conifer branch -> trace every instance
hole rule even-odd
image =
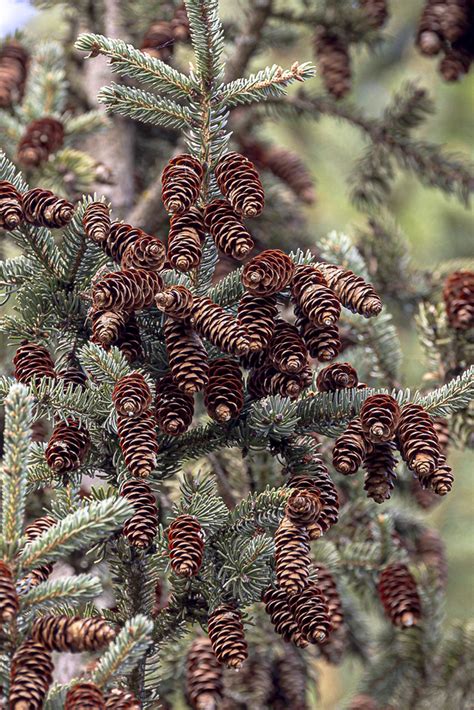
[[[190,24],[191,39],[195,55],[196,67],[204,91],[209,90],[213,83],[219,79],[223,71],[222,54],[224,43],[224,34],[219,15],[219,5],[218,0],[185,0],[186,9]]]
[[[93,600],[101,594],[102,590],[102,586],[99,578],[88,574],[81,574],[74,576],[54,579],[43,582],[29,590],[21,599],[22,609],[26,611],[31,611],[37,614],[52,609],[61,604],[75,604]]]
[[[103,88],[98,95],[98,101],[106,106],[106,109],[127,117],[146,123],[182,130],[187,128],[194,123],[193,116],[189,109],[169,99],[158,97],[151,93],[146,91],[116,84],[112,84]]]
[[[120,675],[128,675],[144,655],[151,642],[153,627],[153,621],[142,615],[138,615],[126,622],[123,628],[115,639],[109,646],[106,652],[101,658],[92,675],[92,681],[101,688],[106,686]]]

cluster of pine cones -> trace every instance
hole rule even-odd
[[[428,56],[444,54],[439,63],[439,71],[445,80],[450,82],[459,80],[463,75],[468,73],[474,58],[474,4],[469,0],[426,0],[419,22],[417,37],[417,45],[421,53]]]
[[[74,212],[74,205],[65,199],[57,196],[51,191],[43,188],[33,188],[21,194],[17,188],[9,181],[0,181],[0,227],[8,231],[14,230],[26,222],[36,227],[61,228],[67,225],[72,219]]]

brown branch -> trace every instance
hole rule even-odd
[[[249,13],[246,25],[239,36],[235,39],[235,53],[227,60],[226,69],[225,81],[229,82],[239,78],[245,73],[249,63],[261,40],[264,28],[272,12],[273,0],[254,0],[251,4],[251,12]]]

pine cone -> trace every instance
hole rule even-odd
[[[350,475],[355,474],[365,458],[373,449],[373,445],[365,438],[360,419],[356,418],[350,422],[346,430],[341,436],[336,439],[333,449],[333,464],[337,471],[345,475]]]
[[[191,707],[197,710],[211,710],[218,707],[223,693],[223,670],[216,658],[212,649],[211,641],[207,638],[196,638],[188,649],[186,664],[186,695]]]
[[[269,360],[278,371],[289,374],[297,374],[303,371],[308,362],[308,353],[304,342],[295,326],[279,318],[276,320],[272,337],[269,346]]]
[[[7,230],[14,230],[20,225],[23,220],[22,195],[12,183],[4,180],[0,180],[0,228]]]
[[[223,308],[206,297],[195,297],[194,299],[191,323],[196,332],[218,348],[224,353],[237,356],[245,354],[249,349],[248,339],[245,332],[240,326],[238,320]]]
[[[346,42],[336,34],[330,31],[326,27],[318,26],[314,36],[314,51],[318,61],[318,65],[326,90],[330,93],[337,99],[339,99],[346,95],[351,89],[351,61],[350,56]]]
[[[298,526],[305,526],[316,522],[321,510],[321,504],[320,499],[316,491],[311,488],[307,490],[297,490],[292,493],[288,500],[285,510],[286,517],[293,523]]]
[[[142,41],[141,50],[146,53],[165,62],[169,61],[173,54],[175,38],[173,28],[171,22],[160,20],[151,25],[144,36]]]
[[[125,461],[126,466],[131,475],[142,478],[148,477],[156,465],[156,456],[158,452],[158,445],[155,430],[156,423],[154,414],[150,411],[145,411],[140,415],[135,417],[118,415],[117,420],[117,427],[120,445]]]
[[[364,461],[364,468],[366,472],[364,488],[367,492],[367,496],[380,504],[389,499],[396,479],[396,472],[397,460],[394,455],[395,446],[395,442],[387,442],[380,444],[375,444],[372,449],[367,454]]]
[[[409,627],[417,624],[421,616],[421,605],[416,583],[411,573],[406,565],[401,563],[394,563],[384,568],[381,574],[378,585],[378,593],[387,615],[395,626],[403,628]]]
[[[112,392],[112,400],[118,415],[135,417],[145,412],[151,406],[152,398],[152,394],[150,388],[143,375],[138,372],[134,372],[119,379],[116,383]]]
[[[45,452],[45,457],[48,465],[56,476],[64,475],[78,469],[84,461],[90,448],[91,442],[89,433],[85,427],[77,420],[68,417],[66,422],[62,421],[55,425],[54,429],[47,445]]]
[[[138,311],[154,304],[154,293],[163,289],[163,281],[157,272],[141,269],[134,269],[108,273],[93,285],[92,294],[94,308],[107,310]]]
[[[129,364],[132,363],[141,358],[143,353],[142,348],[140,330],[137,322],[133,314],[129,316],[124,328],[117,339],[115,344],[120,350]]]
[[[119,311],[96,309],[92,308],[90,312],[90,316],[92,325],[92,340],[106,347],[117,341],[125,328],[127,318],[127,314]]]
[[[360,411],[360,418],[362,429],[366,438],[373,443],[382,443],[393,439],[400,417],[400,408],[397,402],[391,395],[383,394],[369,396],[365,401]]]
[[[416,553],[418,560],[426,565],[430,569],[435,569],[438,574],[441,584],[445,586],[448,579],[448,564],[446,554],[445,546],[439,534],[433,529],[425,529],[416,541]]]
[[[310,539],[317,539],[330,529],[338,521],[339,501],[337,490],[325,466],[319,465],[312,470],[314,475],[298,474],[291,474],[287,485],[302,492],[307,492],[311,493],[319,499],[319,514],[317,520],[308,524],[307,528]]]
[[[130,479],[121,486],[120,495],[128,500],[134,510],[134,514],[125,521],[123,528],[123,534],[131,546],[142,549],[150,547],[157,532],[158,510],[155,498],[148,483],[142,480]]]
[[[184,154],[175,157],[170,160],[164,170],[162,176],[162,196],[163,202],[167,211],[173,213],[181,214],[187,211],[190,207],[194,205],[198,198],[204,171],[202,166],[198,160],[190,155]]]
[[[467,330],[474,327],[474,272],[466,271],[458,271],[451,274],[444,283],[443,294],[448,321],[451,326],[458,330]]]
[[[441,18],[445,8],[443,0],[440,3],[435,0],[426,0],[419,23],[416,43],[421,53],[430,56],[438,54],[441,50],[444,44],[444,32],[442,27]]]
[[[306,373],[305,369],[302,373],[292,374],[282,373],[277,370],[269,363],[266,363],[260,367],[253,370],[250,374],[247,384],[249,394],[253,397],[259,399],[268,395],[279,395],[292,399],[296,399],[307,385],[305,377]]]
[[[13,657],[11,667],[11,679],[9,695],[9,710],[41,710],[44,706],[44,701],[49,688],[52,682],[53,664],[50,653],[42,644],[27,640],[20,645]]]
[[[250,352],[259,352],[266,349],[269,345],[275,326],[275,322],[278,312],[275,296],[259,296],[252,293],[245,293],[241,298],[238,305],[238,320],[242,328],[246,332],[249,342],[249,348]]]
[[[193,305],[193,295],[185,286],[175,285],[166,288],[155,295],[155,301],[157,308],[169,316],[181,320],[188,318],[191,314]]]
[[[156,237],[148,234],[139,228],[135,228],[128,224],[120,222],[114,222],[110,227],[109,233],[102,246],[107,254],[116,262],[120,264],[122,269],[140,269],[158,271],[162,268],[165,262],[165,248],[161,241]]]
[[[114,688],[108,692],[105,698],[105,710],[141,710],[142,706],[131,691]]]
[[[348,363],[337,363],[328,366],[320,370],[317,377],[317,387],[320,392],[334,392],[338,390],[357,387],[358,381],[358,375],[355,369]]]
[[[34,188],[23,194],[23,208],[26,221],[37,227],[61,228],[67,225],[72,219],[74,212],[74,207],[72,203],[62,198],[55,195],[49,190],[38,188]]]
[[[353,698],[349,706],[348,705],[348,710],[380,710],[380,707],[376,700],[369,696],[365,694],[359,694]]]
[[[474,58],[474,53],[472,49],[472,38],[466,44],[461,40],[454,45],[446,49],[445,55],[439,64],[439,71],[443,78],[448,82],[454,82],[460,80],[464,75],[468,73]]]
[[[218,607],[209,615],[208,622],[208,632],[214,653],[218,661],[229,668],[239,669],[248,657],[247,645],[240,613],[235,607],[229,604],[223,604]]]
[[[336,295],[344,307],[367,318],[378,315],[382,309],[382,304],[378,295],[372,285],[364,281],[362,277],[355,275],[352,271],[344,269],[336,265],[326,264],[319,264],[319,268],[323,273],[327,281],[329,287]]]
[[[341,350],[341,341],[339,335],[337,324],[333,325],[320,327],[313,324],[301,311],[297,305],[294,309],[296,317],[295,324],[304,340],[310,356],[324,362],[332,360],[338,355]]]
[[[413,478],[410,482],[410,492],[416,503],[419,507],[425,511],[429,511],[430,510],[440,503],[440,499],[431,489],[423,488],[421,483],[417,478]]]
[[[237,418],[242,409],[244,401],[243,382],[242,374],[239,364],[232,360],[225,358],[219,358],[210,362],[209,379],[204,392],[204,403],[209,416],[216,421],[222,423]]]
[[[57,374],[58,378],[65,382],[66,384],[70,384],[76,387],[84,388],[88,378],[86,373],[80,367],[70,366],[61,370]]]
[[[184,3],[175,8],[174,14],[170,24],[176,41],[186,42],[190,37],[190,28],[189,21],[185,4]]]
[[[64,706],[65,710],[105,710],[105,704],[104,697],[100,689],[93,682],[82,681],[71,687],[67,692]]]
[[[370,26],[375,29],[381,28],[387,21],[389,14],[387,0],[360,0],[360,5],[367,19]]]
[[[342,608],[342,604],[335,579],[328,569],[322,565],[317,564],[317,586],[328,607],[328,614],[332,630],[331,633],[338,630],[342,626],[344,619],[344,613]]]
[[[192,422],[194,411],[194,403],[193,396],[185,393],[178,387],[170,376],[166,376],[156,385],[156,416],[158,425],[161,431],[170,436],[177,436],[187,431]]]
[[[309,535],[306,529],[297,525],[287,518],[284,517],[275,533],[275,567],[278,584],[287,594],[300,592],[306,585],[309,573],[310,561]]]
[[[241,279],[245,288],[252,293],[262,296],[269,296],[283,290],[289,283],[293,275],[294,269],[294,264],[288,255],[281,251],[276,249],[270,249],[262,252],[250,260],[243,268]]]
[[[321,643],[328,637],[331,630],[331,625],[328,606],[321,590],[314,583],[310,582],[303,587],[305,588],[290,594],[288,599],[290,607],[299,629],[303,635],[310,643],[315,644]]]
[[[56,379],[56,374],[54,368],[54,363],[48,351],[43,346],[24,340],[17,350],[13,359],[14,371],[14,375],[17,380],[25,385],[31,382],[38,382],[41,378],[46,377],[52,379]]]
[[[265,611],[269,616],[272,623],[277,634],[281,635],[285,642],[291,642],[302,649],[308,645],[308,641],[301,633],[295,621],[291,611],[286,593],[281,589],[277,587],[270,587],[264,593],[262,599],[265,605]]]
[[[171,375],[178,388],[186,394],[191,396],[204,388],[208,380],[209,366],[207,358],[207,353],[199,337],[188,325],[183,322],[168,318],[164,325],[164,333]]]
[[[175,573],[179,576],[186,577],[195,576],[199,571],[202,564],[204,549],[204,533],[197,519],[193,516],[185,514],[181,514],[171,523],[168,530],[169,552],[172,567]]]
[[[31,633],[33,641],[41,643],[49,650],[70,652],[97,651],[103,648],[115,638],[115,631],[102,617],[91,617],[83,619],[77,616],[45,615],[34,622]]]
[[[202,255],[202,247],[205,237],[204,217],[200,209],[196,207],[191,207],[187,212],[181,215],[172,215],[170,222],[170,227],[168,237],[167,257],[172,267],[177,270],[183,272],[187,272],[199,266]]]
[[[204,218],[205,224],[209,231],[217,248],[225,254],[235,259],[240,260],[244,259],[250,253],[254,247],[254,242],[251,235],[242,223],[240,218],[226,199],[215,199],[205,207]]]
[[[231,152],[224,155],[217,164],[215,170],[216,179],[221,193],[228,199],[236,213],[245,217],[256,217],[262,213],[264,206],[264,190],[257,171],[253,163],[239,153]]]
[[[12,573],[6,563],[0,560],[0,621],[2,624],[11,622],[16,616],[19,610],[19,602]]]
[[[18,146],[17,156],[19,163],[28,168],[38,167],[44,162],[63,145],[64,139],[64,127],[62,123],[56,119],[51,117],[46,117],[37,119],[28,124]]]
[[[442,417],[433,417],[433,423],[438,439],[441,453],[446,456],[447,455],[451,439],[449,424],[448,420]]]
[[[468,31],[470,27],[470,4],[469,0],[445,0],[444,6],[444,10],[440,15],[440,19],[441,29],[445,39],[450,43],[454,43],[465,35]]]
[[[4,109],[20,102],[23,96],[29,61],[29,55],[25,48],[17,41],[13,39],[5,43],[0,52],[0,108]]]
[[[88,205],[84,213],[82,223],[86,234],[89,239],[99,246],[103,246],[106,242],[109,236],[111,225],[110,206],[102,202],[94,201]]]
[[[420,479],[432,475],[439,464],[440,448],[434,425],[429,415],[420,405],[409,403],[402,408],[397,433],[401,455],[410,470],[414,471]]]
[[[438,465],[435,471],[425,479],[420,480],[422,485],[430,488],[436,495],[443,496],[451,491],[454,480],[452,469],[446,462],[446,459],[441,453],[438,460]]]
[[[298,265],[295,269],[291,284],[291,292],[294,303],[302,314],[313,324],[319,327],[328,327],[337,323],[342,309],[339,300],[328,287],[326,279],[321,271],[312,265]]]
[[[49,515],[45,515],[37,519],[26,527],[24,533],[27,538],[27,542],[31,542],[39,537],[53,526],[57,524],[57,520]],[[47,580],[52,571],[53,567],[53,563],[47,563],[29,572],[26,577],[28,589],[36,586],[42,582]]]
[[[288,709],[307,710],[311,710],[307,702],[308,672],[306,663],[301,654],[291,647],[287,647],[283,656],[276,658],[273,663],[272,674],[273,686],[268,705],[273,710],[284,710]]]

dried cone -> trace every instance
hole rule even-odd
[[[131,269],[107,274],[93,285],[92,294],[94,308],[108,310],[121,310],[127,312],[140,310],[151,306],[154,302],[154,294],[163,289],[163,282],[160,276],[155,272],[142,269]]]
[[[53,526],[57,524],[57,520],[49,515],[45,515],[37,519],[26,527],[24,533],[27,539],[27,542],[31,542],[39,537]],[[47,580],[53,569],[53,564],[47,563],[29,572],[26,578],[29,588],[36,586],[42,582]]]
[[[472,63],[474,59],[474,53],[472,49],[472,37],[467,37],[460,40],[446,49],[445,55],[442,59],[439,65],[439,71],[443,78],[448,82],[454,82],[460,80],[463,76],[469,72]]]
[[[440,454],[440,448],[433,422],[427,412],[420,405],[409,403],[402,408],[397,433],[400,452],[409,469],[415,472],[419,478],[424,478],[433,474],[438,465]]]
[[[266,250],[254,257],[244,266],[241,278],[243,284],[246,289],[252,293],[263,296],[270,296],[284,289],[289,283],[293,275],[294,269],[294,264],[290,257],[280,250],[273,249]]]
[[[190,26],[185,4],[184,3],[175,8],[173,17],[170,22],[173,31],[173,35],[177,41],[186,42],[190,37]]]
[[[49,650],[72,652],[97,651],[103,648],[115,638],[115,630],[101,617],[92,617],[83,619],[77,616],[51,615],[45,615],[34,622],[31,633],[33,641],[41,643]]]
[[[82,223],[87,237],[97,245],[102,246],[108,238],[111,226],[110,206],[102,202],[96,201],[88,205],[84,213]]]
[[[21,345],[17,350],[13,359],[14,371],[14,375],[17,380],[24,384],[35,382],[44,377],[55,379],[56,375],[54,368],[54,363],[49,353],[46,348],[38,344],[26,341],[22,341]]]
[[[184,154],[171,159],[165,168],[162,175],[162,196],[163,202],[167,211],[173,213],[182,214],[195,204],[199,195],[203,174],[203,168],[199,161],[190,155]]]
[[[174,50],[174,46],[175,38],[173,28],[171,22],[162,20],[152,23],[143,38],[141,48],[142,51],[156,58],[166,62],[172,57]]]
[[[321,26],[316,28],[314,39],[314,50],[318,61],[318,65],[326,90],[330,93],[337,99],[339,99],[346,95],[351,89],[351,62],[347,44],[341,37]]]
[[[375,29],[382,27],[386,23],[389,14],[387,0],[360,0],[360,5],[367,19],[370,26]]]
[[[196,710],[213,710],[218,708],[223,692],[223,670],[216,658],[212,649],[211,641],[207,638],[196,638],[188,650],[186,662],[186,696],[192,708]]]
[[[127,319],[127,314],[120,311],[97,309],[91,309],[90,315],[92,326],[92,340],[106,347],[118,340],[126,325]]]
[[[146,411],[136,417],[117,415],[117,427],[120,445],[128,471],[135,477],[147,478],[155,467],[158,448],[155,429],[156,423],[154,413]]]
[[[308,492],[318,498],[319,502],[319,514],[316,520],[307,525],[307,530],[311,540],[319,538],[338,522],[339,500],[337,490],[325,466],[317,466],[313,471],[314,475],[296,474],[289,475],[288,486],[302,492]]]
[[[54,153],[63,145],[64,139],[64,125],[58,120],[51,117],[46,117],[34,120],[26,126],[26,129],[19,143],[18,148],[17,155],[19,163],[26,167],[30,168],[37,167],[48,160],[49,156]]]
[[[152,398],[152,394],[150,388],[143,375],[138,372],[134,372],[119,379],[115,385],[112,394],[112,399],[115,409],[119,415],[135,417],[145,412],[151,406]]]
[[[301,654],[297,653],[292,647],[287,647],[283,656],[274,659],[272,670],[272,688],[268,700],[268,706],[275,710],[295,709],[300,710],[310,710],[307,700],[308,677],[306,664]]]
[[[449,424],[448,420],[441,417],[433,417],[433,423],[438,439],[441,453],[446,456],[448,452],[449,447],[451,438],[450,433]]]
[[[291,284],[291,292],[293,300],[301,314],[307,318],[311,323],[319,327],[328,327],[337,323],[342,308],[338,299],[328,286],[326,279],[322,272],[312,265],[300,265],[295,268]]]
[[[71,221],[74,211],[74,207],[72,203],[62,198],[57,196],[49,190],[38,188],[34,188],[23,194],[23,208],[26,221],[37,227],[60,228],[65,226]]]
[[[289,594],[289,604],[299,629],[305,638],[312,644],[322,643],[328,637],[331,630],[331,625],[328,606],[323,594],[319,588],[313,583],[309,582],[302,590]]]
[[[227,200],[223,199],[215,199],[206,206],[204,214],[205,224],[209,231],[217,248],[225,254],[235,259],[240,260],[244,259],[252,250],[254,246],[254,242],[250,234],[241,221],[241,218],[236,214]]]
[[[269,345],[275,326],[275,322],[278,312],[275,296],[260,296],[249,293],[245,293],[240,300],[238,306],[238,320],[243,330],[245,331],[249,341],[249,348],[250,352],[259,352],[266,349]]]
[[[105,698],[105,710],[141,710],[142,706],[131,691],[114,688],[108,692]]]
[[[115,344],[120,350],[129,364],[138,360],[143,356],[142,344],[139,326],[133,314],[129,316],[124,328],[117,339]]]
[[[51,654],[43,644],[28,640],[21,644],[12,658],[10,687],[8,701],[10,710],[41,710],[44,706],[46,695],[52,682],[53,665]]]
[[[22,196],[15,186],[11,183],[4,180],[0,180],[0,228],[7,230],[12,230],[17,228],[23,220]]]
[[[279,395],[295,400],[309,383],[305,380],[306,368],[302,373],[292,374],[282,373],[277,370],[269,363],[265,363],[264,365],[252,371],[247,384],[249,393],[252,397],[259,398],[269,395]]]
[[[185,577],[195,576],[199,571],[202,564],[204,549],[204,534],[200,524],[194,516],[183,514],[177,517],[171,524],[168,529],[169,551],[172,569],[178,576]]]
[[[80,367],[72,366],[72,365],[57,372],[57,377],[67,384],[70,384],[76,387],[83,389],[87,381],[87,374]]]
[[[5,562],[0,560],[0,623],[8,623],[14,619],[19,610],[19,602],[14,580],[10,569]]]
[[[321,326],[314,325],[307,317],[303,315],[299,307],[295,306],[294,310],[296,317],[295,324],[304,340],[310,356],[324,362],[332,360],[338,355],[341,350],[341,342],[337,325]]]
[[[443,12],[440,13],[441,29],[446,40],[451,43],[454,43],[462,37],[468,32],[470,23],[470,4],[469,0],[447,0],[444,4]]]
[[[95,684],[91,682],[84,681],[76,684],[69,689],[66,695],[64,708],[67,710],[105,710],[106,706],[102,692]]]
[[[193,305],[193,295],[185,286],[175,285],[166,288],[155,295],[155,301],[157,308],[169,316],[181,320],[188,318],[191,314]]]
[[[237,214],[246,217],[256,217],[262,213],[264,205],[264,194],[263,187],[256,169],[252,162],[242,155],[235,152],[230,152],[223,156],[216,165],[215,172],[218,185],[222,193],[228,200]]]
[[[364,468],[366,472],[364,487],[369,498],[380,504],[389,499],[396,479],[396,472],[397,460],[393,453],[396,447],[394,442],[386,442],[381,444],[375,444],[370,452],[367,453],[364,462]]]
[[[184,322],[167,318],[164,327],[164,333],[171,375],[178,388],[186,394],[191,396],[204,388],[208,380],[209,367],[206,350],[197,334]]]
[[[326,567],[318,564],[317,577],[317,586],[326,602],[328,609],[328,615],[330,620],[332,632],[336,631],[342,626],[344,619],[344,614],[341,599],[338,591],[336,582],[333,576]]]
[[[176,385],[171,376],[166,376],[156,385],[156,416],[158,426],[162,432],[170,436],[177,436],[187,431],[192,422],[194,411],[194,403],[193,396],[185,393]]]
[[[202,247],[205,237],[204,217],[200,209],[192,206],[189,211],[181,215],[172,215],[168,237],[167,257],[172,267],[181,272],[187,272],[199,266],[202,255]]]
[[[358,381],[358,376],[356,371],[348,362],[343,363],[337,363],[328,366],[319,371],[317,378],[317,387],[320,392],[334,392],[338,390],[357,387]]]
[[[406,565],[401,563],[394,563],[384,568],[382,572],[378,584],[378,591],[380,599],[384,607],[386,614],[390,619],[393,625],[403,628],[410,627],[417,624],[421,616],[421,605],[416,583],[411,573]]]
[[[365,400],[360,411],[360,418],[362,429],[366,438],[373,443],[381,443],[389,441],[394,437],[400,417],[400,408],[396,400],[391,396],[387,394],[371,395]]]
[[[345,475],[350,475],[355,474],[368,454],[373,448],[372,444],[365,438],[360,419],[356,418],[350,422],[346,430],[341,436],[336,439],[333,449],[333,464],[337,471]]]
[[[152,492],[150,487],[144,480],[128,480],[121,486],[120,495],[128,500],[134,509],[134,514],[125,521],[123,528],[123,534],[131,546],[142,549],[148,548],[152,543],[157,532],[158,512],[155,497]]]
[[[319,264],[319,268],[323,273],[331,290],[332,289],[344,307],[367,318],[378,315],[382,309],[382,304],[378,295],[372,285],[364,281],[362,277],[355,275],[352,271],[344,269],[336,265],[328,264]]]
[[[321,501],[316,491],[310,488],[306,490],[295,490],[289,498],[285,510],[285,515],[289,520],[298,526],[306,526],[310,524],[315,523],[318,518],[321,511]]]
[[[115,222],[110,227],[109,233],[102,246],[108,255],[115,261],[120,264],[122,269],[141,269],[157,271],[163,267],[165,260],[165,248],[162,242],[156,237],[148,234],[139,228],[135,228],[128,224],[120,222]]]
[[[264,593],[262,599],[265,605],[265,610],[269,617],[274,627],[276,633],[280,635],[287,642],[291,642],[302,649],[308,645],[308,641],[302,634],[297,625],[290,608],[286,592],[277,587],[270,587]]]
[[[427,529],[416,539],[416,553],[418,560],[425,564],[430,569],[435,569],[438,574],[441,584],[445,586],[448,579],[448,564],[446,554],[445,546],[439,534],[433,529]]]
[[[474,272],[468,271],[458,271],[451,274],[444,283],[443,294],[448,321],[451,326],[458,330],[467,330],[474,327]]]
[[[309,535],[305,528],[296,525],[288,518],[284,517],[275,533],[275,564],[276,574],[279,586],[288,594],[300,592],[306,585],[309,574],[310,558]]]
[[[244,403],[243,380],[241,370],[239,364],[232,360],[225,358],[220,358],[210,362],[209,379],[204,392],[204,401],[207,413],[216,421],[223,423],[235,418],[240,414]]]
[[[209,615],[208,624],[208,632],[214,653],[218,661],[229,668],[239,669],[248,657],[247,644],[245,639],[243,626],[240,612],[233,606],[229,604],[223,604],[218,607]]]
[[[29,60],[29,55],[25,48],[16,40],[11,40],[4,44],[0,52],[0,108],[7,108],[20,102],[22,98],[26,79]]]
[[[47,445],[45,452],[45,457],[48,465],[55,475],[64,475],[78,469],[85,459],[90,448],[91,442],[89,433],[85,427],[78,421],[69,417],[66,422],[61,422],[55,425],[54,429]]]
[[[290,374],[296,374],[302,372],[307,364],[308,358],[308,353],[304,342],[295,326],[279,318],[275,323],[273,334],[269,346],[269,360],[278,371]]]
[[[446,462],[446,458],[440,454],[437,467],[433,474],[421,481],[422,485],[425,485],[431,489],[436,495],[443,496],[447,494],[451,491],[453,485],[454,479],[453,473],[451,467]]]
[[[225,353],[236,356],[243,355],[249,350],[249,343],[245,332],[241,327],[238,320],[223,308],[206,297],[195,297],[194,299],[191,322],[196,332]]]

